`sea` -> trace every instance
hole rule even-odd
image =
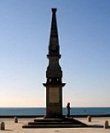
[[[39,108],[41,107],[37,108],[34,107],[30,108],[19,108],[21,107],[16,108],[14,107],[8,108],[4,107],[6,108],[0,108],[0,116],[30,116],[45,115],[46,113],[46,108]],[[110,117],[110,107],[75,107],[71,108],[70,113],[71,111],[71,115],[109,115]],[[66,115],[67,113],[67,109],[65,108],[63,108],[63,115]]]

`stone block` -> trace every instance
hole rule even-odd
[[[109,123],[107,119],[104,124],[104,128],[107,129],[109,127]]]
[[[14,119],[15,124],[16,123],[18,123],[18,118],[16,116]]]
[[[3,122],[1,122],[0,126],[0,130],[5,130],[5,123]]]
[[[91,116],[88,116],[87,118],[88,122],[91,122],[92,120]]]

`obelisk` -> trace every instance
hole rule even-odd
[[[54,118],[58,117],[58,118],[62,117],[63,114],[62,109],[62,88],[65,84],[66,83],[62,83],[62,76],[63,76],[61,68],[59,62],[60,57],[61,59],[60,50],[58,35],[58,31],[57,26],[56,13],[57,9],[56,8],[52,8],[52,19],[51,24],[50,37],[48,51],[48,55],[47,55],[49,62],[49,64],[47,68],[46,75],[46,79],[47,79],[46,83],[42,84],[46,87],[46,117],[50,117]]]
[[[52,8],[52,19],[51,24],[50,37],[48,51],[48,55],[47,55],[49,62],[46,73],[46,83],[43,83],[43,84],[46,88],[46,116],[41,118],[37,117],[39,118],[34,119],[34,121],[33,122],[29,122],[27,123],[29,124],[21,126],[24,128],[72,128],[83,127],[87,127],[89,126],[84,123],[80,122],[80,121],[73,118],[69,116],[63,116],[62,107],[62,89],[65,84],[62,81],[63,74],[59,63],[59,59],[61,58],[60,51],[59,41],[58,37],[58,33],[56,17],[56,13],[57,9],[56,8]]]

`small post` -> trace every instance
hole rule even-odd
[[[1,122],[0,126],[0,130],[5,130],[5,123],[3,122]]]
[[[90,122],[91,122],[92,119],[91,116],[88,116],[87,118],[89,123]]]
[[[107,129],[109,127],[109,123],[107,119],[104,124],[104,128]]]
[[[18,123],[18,118],[16,116],[14,119],[15,124],[16,123]]]

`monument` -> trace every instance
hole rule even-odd
[[[58,117],[62,117],[62,88],[65,84],[66,83],[62,83],[62,72],[61,68],[59,64],[59,60],[61,57],[60,53],[60,49],[58,35],[57,25],[56,14],[57,9],[55,8],[53,8],[52,11],[52,18],[51,25],[50,38],[48,50],[48,54],[47,56],[49,60],[49,64],[47,68],[46,74],[47,82],[43,84],[46,88],[46,117],[54,117],[52,118]]]
[[[38,117],[32,122],[30,122],[26,125],[23,126],[23,128],[58,128],[58,127],[62,128],[83,127],[87,127],[87,125],[69,116],[68,117],[63,115],[62,108],[62,89],[65,84],[62,81],[63,74],[59,63],[59,59],[61,58],[60,52],[60,48],[59,43],[57,26],[56,13],[57,9],[56,8],[52,8],[52,16],[51,27],[49,45],[48,50],[48,54],[47,56],[49,60],[49,64],[47,68],[46,75],[46,83],[43,83],[43,84],[46,88],[46,115],[40,118]]]

